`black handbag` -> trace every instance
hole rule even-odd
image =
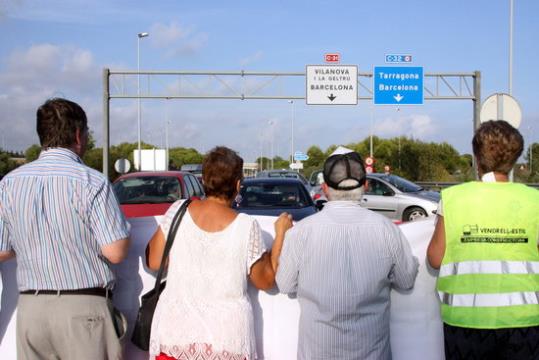
[[[161,282],[164,271],[166,261],[174,240],[178,228],[191,200],[187,199],[181,206],[173,218],[167,238],[154,288],[141,297],[141,304],[135,321],[134,328],[131,338],[132,343],[142,350],[148,351],[149,349],[151,326],[154,313],[159,297],[166,285],[166,281]]]

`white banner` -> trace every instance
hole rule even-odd
[[[433,230],[432,219],[400,226],[411,243],[414,254],[420,259],[419,273],[414,289],[404,293],[392,292],[391,323],[391,343],[394,360],[414,360],[418,359],[443,360],[443,332],[439,312],[439,306],[435,291],[435,272],[428,272],[425,262],[426,248]],[[297,300],[278,293],[276,289],[268,291],[259,291],[251,287],[249,291],[253,306],[259,359],[283,360],[296,359],[297,335],[299,316],[299,306]],[[145,248],[158,223],[158,218],[149,217],[129,220],[132,225],[132,243],[128,258],[121,264],[114,267],[118,279],[114,295],[114,303],[127,317],[129,324],[128,333],[124,341],[125,345],[124,359],[129,360],[147,360],[149,356],[132,345],[129,340],[133,324],[139,305],[140,296],[150,290],[154,285],[155,279],[143,264]],[[18,294],[15,273],[16,263],[14,259],[0,264],[1,281],[0,338],[0,353],[3,360],[16,360],[15,318]],[[272,242],[274,217],[261,217],[257,218],[263,230],[264,240],[269,249]]]

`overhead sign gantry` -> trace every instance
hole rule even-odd
[[[273,100],[282,101],[307,99],[308,93],[299,92],[292,89],[305,89],[307,72],[259,72],[237,71],[137,71],[128,70],[114,71],[104,68],[103,76],[103,173],[108,176],[110,133],[109,134],[110,103],[111,99],[205,99],[250,100]],[[481,107],[480,84],[481,75],[479,71],[465,73],[424,73],[424,100],[473,100],[473,119],[474,129],[479,126],[479,112]],[[322,87],[316,96],[327,104],[331,104],[340,101],[347,104],[357,104],[359,100],[373,101],[374,89],[373,73],[357,71],[357,65],[314,65],[318,68],[322,66],[346,68],[350,78],[350,84],[347,78],[338,79],[332,84],[336,89]],[[348,92],[342,94],[335,91],[340,89],[338,84],[344,84],[352,85],[341,91]],[[140,78],[142,92],[137,91],[137,78]],[[347,77],[344,71],[342,76]],[[202,80],[199,84],[196,79]],[[318,85],[324,85],[321,81]]]

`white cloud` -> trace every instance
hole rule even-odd
[[[259,50],[255,53],[244,58],[240,59],[240,66],[247,66],[258,61],[259,60],[263,58],[263,52]]]
[[[168,24],[156,23],[151,26],[149,39],[152,45],[161,49],[165,49],[166,56],[171,57],[195,54],[205,47],[208,41],[208,36],[206,33],[196,32],[193,27],[184,27],[176,22],[172,22]]]
[[[71,57],[65,60],[64,64],[63,69],[66,73],[75,73],[73,74],[83,73],[91,70],[94,65],[92,52],[85,50],[75,49]]]
[[[434,134],[436,131],[436,127],[429,115],[418,115],[414,114],[408,116],[396,118],[389,117],[375,123],[374,126],[374,133],[380,136],[386,136],[390,137],[403,135],[408,136],[412,136],[415,138],[422,138]]]
[[[0,127],[6,139],[6,147],[15,150],[23,150],[32,144],[38,142],[37,136],[35,132],[35,111],[46,99],[53,97],[65,97],[79,103],[87,112],[91,128],[101,128],[101,113],[97,114],[92,109],[101,109],[101,70],[94,62],[92,54],[89,50],[45,43],[33,45],[25,49],[17,49],[7,56],[0,71],[0,81],[4,88],[0,100]]]
[[[167,25],[160,23],[153,24],[150,30],[150,40],[156,47],[163,48],[170,46],[187,37],[192,33],[192,29],[183,28],[176,22],[172,22]]]

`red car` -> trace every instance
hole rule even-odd
[[[190,198],[198,199],[204,197],[204,191],[198,179],[191,173],[180,171],[163,171],[159,172],[137,172],[125,174],[119,177],[114,181],[113,186],[114,191],[124,215],[128,218],[163,215],[176,200]]]

